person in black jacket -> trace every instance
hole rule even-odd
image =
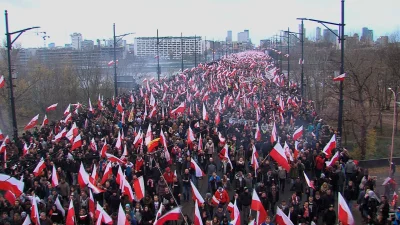
[[[277,190],[276,186],[272,186],[271,189],[271,190],[268,194],[268,198],[270,203],[271,209],[271,213],[274,214],[275,214],[275,206],[276,204],[279,200],[279,190]]]
[[[246,187],[245,186],[244,191],[240,196],[240,200],[242,207],[243,217],[246,224],[247,222],[247,220],[249,216],[250,209],[250,205],[252,200],[252,196],[249,192],[248,188]]]
[[[180,202],[181,193],[182,189],[177,177],[174,177],[173,180],[172,189],[174,198],[176,199],[178,205],[180,205],[181,201]]]
[[[295,191],[297,196],[299,197],[299,198],[301,202],[302,195],[304,191],[304,186],[300,179],[300,177],[297,177],[297,178],[294,184],[293,185],[293,190]]]
[[[183,191],[183,201],[189,201],[189,198],[191,190],[191,182],[190,184],[191,178],[191,174],[190,174],[188,169],[185,169],[185,170],[181,178],[182,179]]]
[[[334,210],[334,206],[332,203],[329,207],[328,212],[327,210],[323,217],[323,222],[327,225],[332,225],[336,224],[336,214]]]

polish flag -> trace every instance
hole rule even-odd
[[[259,122],[260,118],[259,111],[258,107],[256,110],[256,121]]]
[[[202,102],[208,101],[209,99],[209,92],[207,91],[203,97],[202,100]]]
[[[346,77],[346,73],[344,73],[338,76],[333,78],[333,81],[344,81],[345,77]]]
[[[151,112],[150,112],[148,117],[151,118],[155,117],[157,113],[157,107],[156,106],[152,108]]]
[[[28,130],[31,129],[36,126],[39,116],[39,114],[37,115],[31,119],[31,121],[25,126],[24,130]]]
[[[147,145],[153,140],[152,131],[151,125],[149,122],[148,130],[147,128],[145,139],[145,145]]]
[[[129,101],[130,103],[134,103],[134,98],[132,94],[131,93]]]
[[[336,162],[337,161],[339,160],[339,152],[336,152],[334,156],[329,160],[331,161],[327,161],[325,162],[326,166],[326,167],[330,167],[334,165]]]
[[[64,129],[57,134],[54,139],[54,141],[58,142],[59,140],[60,142],[61,138],[65,137],[67,133],[66,127],[64,127]]]
[[[310,182],[310,181],[306,173],[303,171],[304,177],[308,186],[309,187],[313,189],[315,189],[314,184]]]
[[[276,144],[270,153],[270,156],[281,166],[288,172],[290,171],[290,166],[285,153],[280,143],[276,143]]]
[[[183,101],[177,108],[173,109],[170,113],[172,115],[178,114],[182,114],[185,110],[185,104]]]
[[[144,197],[145,193],[145,186],[143,176],[140,176],[140,177],[136,179],[133,181],[133,185],[136,197],[137,200],[139,201]]]
[[[156,101],[154,97],[152,92],[151,91],[149,103],[151,107],[152,105],[152,107],[156,106]]]
[[[103,108],[103,102],[99,93],[98,101],[97,105],[99,110],[102,110]]]
[[[159,208],[156,215],[155,221],[159,219],[158,218],[162,215],[162,212],[163,206],[162,201],[159,206]]]
[[[396,191],[394,191],[393,198],[391,204],[391,205],[393,208],[396,204],[398,199],[398,195],[397,195]]]
[[[220,114],[218,111],[215,116],[215,122],[216,126],[218,126],[220,122]]]
[[[118,216],[117,225],[130,225],[129,221],[127,219],[124,211],[121,204],[119,205]]]
[[[58,180],[58,176],[57,174],[55,165],[53,165],[52,173],[51,184],[52,182],[52,187],[54,188],[58,186],[59,184]]]
[[[228,148],[229,148],[227,144],[225,144],[223,148],[220,152],[219,154],[220,160],[222,160],[226,158],[229,159]]]
[[[45,126],[46,125],[48,125],[49,121],[46,114],[45,114],[41,127],[41,128]]]
[[[298,147],[299,143],[298,141],[295,141],[294,152],[294,158],[297,159],[300,151],[299,151]]]
[[[112,60],[106,64],[108,65],[109,66],[115,65],[114,64],[114,60]],[[118,60],[116,60],[116,61],[118,65]]]
[[[91,182],[95,184],[96,183],[97,183],[98,178],[97,167],[95,163],[93,166],[92,172],[90,178],[89,178]]]
[[[0,141],[4,139],[4,135],[2,131],[1,130],[0,128]]]
[[[0,88],[3,88],[5,85],[5,80],[3,75],[1,75],[0,78]]]
[[[89,215],[90,215],[92,219],[94,219],[95,211],[95,204],[92,192],[89,188],[89,194],[88,207]]]
[[[108,224],[113,224],[113,221],[109,214],[100,206],[98,202],[97,202],[95,214],[95,218],[99,218],[97,219],[99,220],[103,223]]]
[[[196,187],[191,180],[190,182],[192,189],[192,196],[193,200],[197,203],[203,204],[205,201],[203,197],[202,197],[200,193]]]
[[[303,132],[303,126],[299,127],[294,133],[293,136],[293,140],[295,140],[295,141],[299,139],[301,136],[302,138]]]
[[[203,106],[202,115],[203,120],[208,121],[209,119],[209,117],[205,106],[203,102]]]
[[[65,218],[65,210],[62,205],[59,199],[60,198],[56,198],[55,203],[57,209],[61,211],[62,214]]]
[[[58,105],[58,103],[54,103],[56,104],[53,104],[49,106],[46,108],[46,112],[52,111],[55,110]]]
[[[68,116],[66,115],[70,114],[70,112],[71,104],[69,104],[64,112],[64,116]]]
[[[392,184],[396,184],[396,183],[393,178],[389,177],[385,178],[384,182],[381,184],[384,186],[388,184],[388,183]]]
[[[23,192],[24,186],[25,185],[24,182],[8,175],[4,174],[0,174],[0,190],[6,191],[9,190],[15,194],[16,196],[20,196]]]
[[[126,178],[122,178],[122,183],[121,187],[122,185],[121,192],[122,194],[128,196],[130,202],[131,200],[131,203],[134,199],[134,194],[132,190],[132,188],[128,181],[127,182]]]
[[[286,216],[284,212],[277,206],[276,214],[275,219],[277,225],[294,225],[288,216]]]
[[[125,162],[113,155],[108,153],[106,153],[106,156],[107,160],[112,161],[110,162],[121,164],[119,165],[126,164]]]
[[[226,140],[219,131],[218,134],[219,141],[221,144],[225,144]]]
[[[106,157],[106,155],[108,147],[107,145],[107,141],[105,140],[102,148],[100,154],[101,157],[104,158]]]
[[[112,173],[111,161],[110,163],[110,160],[107,164],[105,169],[104,172],[102,179],[100,183],[103,184],[107,181],[109,177]]]
[[[22,152],[23,156],[27,155],[29,151],[29,147],[28,147],[27,143],[24,143],[23,150],[23,154]]]
[[[195,175],[196,177],[200,177],[205,176],[205,174],[193,159],[192,157],[191,159],[191,168],[195,170]]]
[[[72,151],[76,149],[81,147],[82,146],[82,142],[80,134],[77,136],[76,136],[72,145],[71,150]]]
[[[338,192],[338,221],[339,221],[344,225],[354,225],[355,223],[353,216],[345,200],[341,194],[342,193]]]
[[[271,144],[273,144],[276,140],[277,142],[277,134],[275,122],[274,122],[271,134]]]
[[[121,114],[123,111],[122,103],[121,99],[120,99],[117,105],[117,109]]]
[[[82,162],[81,162],[79,171],[78,176],[78,182],[81,188],[84,188],[89,182],[90,181],[89,176],[84,167]]]
[[[181,215],[181,208],[179,207],[177,207],[169,211],[165,214],[156,220],[153,225],[162,225],[166,223],[168,221],[178,221]]]
[[[14,193],[9,190],[8,190],[4,193],[4,197],[10,204],[14,206],[15,205],[16,197]]]
[[[202,136],[200,135],[198,143],[198,150],[202,150],[203,148],[203,143]]]
[[[74,122],[71,128],[66,134],[67,135],[65,135],[67,139],[69,139],[72,144],[74,140],[74,139],[78,134],[79,131],[77,127],[75,122]]]
[[[290,149],[286,141],[285,140],[284,146],[283,148],[286,156],[289,157],[290,161],[293,162],[294,160],[291,153]]]
[[[123,161],[127,161],[128,153],[127,149],[127,145],[124,145],[124,150],[120,159]]]
[[[26,216],[24,222],[23,221],[22,225],[32,225],[32,220],[31,222],[30,216]]]
[[[195,140],[194,132],[193,131],[190,126],[189,126],[187,138],[187,145],[190,146],[191,149]]]
[[[46,166],[45,162],[43,158],[41,158],[41,159],[35,168],[33,172],[33,173],[35,176],[36,177],[37,177],[42,174],[43,170],[47,167]]]
[[[115,148],[119,149],[120,150],[121,150],[122,142],[121,137],[121,133],[119,130],[117,140],[115,146]]]
[[[66,225],[75,225],[75,212],[72,198],[70,201],[70,202],[67,215],[66,221]]]
[[[30,216],[32,220],[33,224],[38,225],[40,225],[40,215],[39,215],[36,196],[32,196],[31,201],[31,211]]]
[[[9,141],[6,140],[9,140],[8,134],[5,139],[3,141],[0,147],[0,154],[5,152],[7,144]]]
[[[137,146],[143,142],[143,135],[141,130],[139,130],[139,132],[135,137],[133,144],[135,147],[135,148],[139,147]]]
[[[97,145],[94,138],[92,138],[90,143],[90,147],[93,151],[97,152]]]
[[[70,122],[71,120],[72,122],[72,114],[69,113],[69,115],[68,113],[66,117],[62,122],[66,124]]]
[[[333,151],[336,147],[336,136],[334,133],[330,140],[325,146],[323,150],[323,152],[326,156],[326,158],[330,158],[330,157],[332,154],[332,149]]]
[[[257,173],[256,172],[259,167],[258,158],[259,156],[257,151],[256,150],[255,146],[253,144],[252,151],[251,164],[254,169],[255,173],[255,176],[257,176]]]
[[[267,216],[267,213],[264,207],[263,206],[261,201],[256,191],[257,190],[253,190],[253,192],[251,204],[251,210],[257,211],[258,212],[257,223],[255,224],[259,225],[262,224],[265,220]]]
[[[193,220],[194,218],[193,224],[196,225],[203,225],[202,219],[198,205],[198,203],[196,200],[195,205],[195,209],[194,216]]]
[[[93,107],[92,106],[90,98],[89,99],[89,109],[88,110],[93,113],[94,111]]]
[[[255,139],[257,141],[261,141],[261,133],[258,123],[256,124]]]

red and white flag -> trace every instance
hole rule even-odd
[[[202,219],[198,205],[198,203],[196,200],[195,205],[195,209],[193,221],[194,225],[203,225]]]
[[[314,184],[310,182],[310,181],[306,173],[303,171],[304,177],[308,186],[309,187],[313,189],[315,189]]]
[[[31,129],[36,126],[39,116],[39,114],[37,115],[31,119],[31,121],[25,126],[24,130],[28,130]]]
[[[57,172],[56,169],[55,165],[53,165],[52,173],[51,177],[52,175],[51,181],[53,189],[54,188],[58,186],[59,185]]]
[[[61,211],[62,214],[65,218],[65,210],[62,205],[59,198],[56,198],[55,203],[57,209]]]
[[[139,201],[144,197],[145,193],[145,186],[143,176],[141,176],[139,177],[133,181],[133,185],[136,197],[137,200]]]
[[[3,88],[5,85],[5,80],[3,75],[1,75],[0,78],[0,88]]]
[[[81,188],[84,188],[89,182],[90,181],[89,176],[84,167],[82,162],[81,161],[80,168],[78,174],[78,182]]]
[[[216,125],[218,126],[220,122],[220,113],[218,112],[216,112],[215,117],[215,122],[214,120],[215,124]]]
[[[0,146],[0,154],[5,152],[7,145],[8,141],[9,143],[9,138],[7,134],[6,138],[5,138]]]
[[[51,111],[56,110],[56,109],[58,105],[58,103],[53,104],[51,105],[46,108],[46,112],[47,112]]]
[[[334,156],[328,161],[325,162],[327,168],[328,167],[332,167],[339,159],[339,152],[336,152]]]
[[[23,154],[23,156],[27,155],[29,151],[29,148],[27,144],[28,143],[24,143],[23,150],[22,156]]]
[[[277,225],[294,225],[293,223],[287,215],[286,217],[286,214],[277,206],[276,214],[275,219]]]
[[[338,76],[333,78],[333,81],[344,81],[345,77],[346,77],[346,73],[344,73]]]
[[[304,59],[300,58],[299,61],[299,65],[304,64]]]
[[[118,216],[117,225],[130,225],[129,221],[127,219],[124,211],[121,204],[119,205]]]
[[[257,177],[257,173],[256,172],[259,167],[258,159],[259,157],[258,152],[256,150],[255,146],[253,145],[252,149],[251,164],[255,172],[255,177]]]
[[[290,171],[290,167],[289,163],[287,159],[287,157],[284,150],[280,144],[281,143],[276,143],[276,144],[270,153],[270,156],[281,166],[288,172]]]
[[[271,144],[273,144],[276,140],[277,142],[277,134],[275,122],[274,121],[272,130],[271,135]]]
[[[130,96],[129,102],[132,103],[136,102],[135,101],[132,93]]]
[[[159,218],[152,224],[155,225],[162,225],[164,224],[168,221],[178,221],[181,215],[181,210],[180,206],[169,211]]]
[[[155,105],[150,112],[148,117],[151,118],[155,117],[157,114],[157,108]]]
[[[39,216],[37,201],[36,196],[32,196],[31,201],[31,212],[30,216],[33,224],[38,225],[40,225],[40,214]]]
[[[209,119],[208,113],[206,109],[204,102],[203,104],[202,115],[202,119],[206,121],[210,120]]]
[[[384,182],[381,184],[384,186],[388,184],[388,183],[391,184],[396,184],[396,183],[393,178],[389,177],[385,178]]]
[[[398,193],[397,195],[396,191],[394,191],[393,198],[391,204],[392,207],[395,207],[398,199]]]
[[[99,218],[97,219],[101,221],[100,222],[107,224],[111,224],[110,225],[114,222],[113,221],[110,215],[100,206],[98,202],[97,202],[95,214],[95,218]]]
[[[78,134],[79,130],[78,127],[77,127],[75,122],[74,122],[70,130],[66,133],[65,137],[70,140],[71,144],[73,144],[74,139]]]
[[[96,184],[98,179],[97,167],[96,164],[93,164],[93,167],[92,172],[90,178],[89,178],[92,183]]]
[[[102,110],[104,106],[103,105],[103,101],[100,95],[100,93],[98,97],[98,101],[97,105],[99,110]]]
[[[123,112],[123,108],[121,99],[120,99],[117,105],[117,109],[121,114]]]
[[[258,123],[256,124],[255,139],[257,141],[261,141],[261,133]]]
[[[192,157],[191,159],[191,168],[195,170],[195,175],[196,177],[200,177],[205,176],[205,174],[193,159]]]
[[[90,147],[93,151],[97,152],[98,148],[97,150],[97,145],[94,138],[92,138],[90,143]]]
[[[176,114],[182,114],[185,110],[185,104],[183,101],[179,106],[171,111],[170,114],[174,116]]]
[[[23,192],[24,186],[25,185],[24,182],[8,175],[4,174],[0,174],[0,190],[6,191],[9,190],[19,197]]]
[[[41,127],[41,128],[45,126],[46,125],[48,125],[49,121],[46,114],[45,114]]]
[[[151,124],[151,123],[149,123],[148,130],[147,128],[145,139],[145,143],[143,144],[148,145],[153,139],[152,131]]]
[[[121,192],[122,194],[128,196],[129,201],[133,201],[135,197],[131,186],[127,180],[125,179],[127,178],[123,178]]]
[[[201,134],[200,135],[198,143],[198,150],[203,150],[203,142]]]
[[[221,144],[225,144],[226,140],[219,131],[218,134],[219,141]]]
[[[0,128],[0,141],[4,139],[4,135],[2,131],[1,130]]]
[[[153,95],[153,91],[152,93],[151,91],[150,98],[149,102],[150,106],[155,107],[156,105],[156,101]]]
[[[119,131],[118,134],[117,140],[115,146],[115,148],[119,149],[120,151],[122,146],[121,131]]]
[[[89,99],[89,106],[88,110],[93,113],[94,111],[94,110],[92,106],[90,98]]]
[[[110,175],[112,175],[112,169],[111,162],[108,162],[104,171],[104,173],[102,177],[102,179],[100,183],[103,184],[108,180]]]
[[[301,136],[302,138],[303,132],[303,126],[299,127],[294,133],[293,136],[293,140],[295,140],[295,141],[299,139]]]
[[[72,198],[70,201],[70,202],[67,215],[66,220],[66,225],[75,225],[75,212]]]
[[[192,189],[192,195],[193,200],[201,204],[203,204],[205,201],[203,197],[202,197],[200,193],[196,187],[191,180],[190,182]]]
[[[32,225],[32,220],[31,222],[30,216],[27,215],[25,218],[24,223],[23,221],[22,225]]]
[[[82,142],[80,134],[77,136],[76,136],[72,145],[71,150],[72,151],[81,147],[82,146]]]
[[[105,139],[103,146],[101,150],[100,155],[102,158],[106,158],[107,148],[108,150],[107,142]]]
[[[330,140],[326,145],[323,150],[323,152],[326,156],[326,158],[330,158],[330,157],[332,154],[332,149],[333,151],[336,147],[336,136],[334,133]]]
[[[47,167],[46,166],[45,162],[43,158],[41,158],[41,159],[35,168],[33,172],[33,173],[36,177],[42,174],[43,170]]]
[[[4,197],[10,204],[14,206],[15,205],[16,197],[14,193],[9,190],[8,190],[4,193]]]
[[[106,152],[106,156],[107,160],[111,161],[111,162],[120,164],[121,165],[125,164],[127,163],[123,161],[119,158],[111,154],[107,153]]]
[[[141,130],[139,130],[139,132],[135,137],[133,144],[136,149],[143,141],[143,135]]]
[[[263,223],[268,215],[267,216],[267,212],[262,204],[262,203],[256,191],[257,190],[253,190],[251,205],[251,210],[257,211],[258,218],[257,216],[256,220],[257,218],[257,222],[256,225],[259,225]]]
[[[89,194],[88,207],[89,215],[90,215],[92,219],[94,219],[95,211],[95,204],[92,192],[89,188]]]
[[[194,133],[190,126],[189,126],[187,138],[187,145],[190,146],[191,149],[194,143],[195,139]]]
[[[68,116],[66,115],[70,114],[70,112],[71,104],[69,104],[64,112],[64,116]]]
[[[354,225],[355,223],[353,216],[345,200],[341,194],[342,193],[338,192],[338,221],[339,221],[344,225]]]

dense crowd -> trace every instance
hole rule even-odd
[[[379,197],[375,192],[375,180],[368,175],[368,170],[360,168],[344,148],[335,148],[328,156],[323,149],[336,132],[318,116],[313,107],[313,102],[302,100],[298,85],[287,80],[274,65],[273,60],[269,56],[259,52],[248,52],[232,55],[219,61],[203,65],[159,81],[152,79],[144,80],[142,88],[104,100],[100,95],[97,104],[70,104],[61,119],[26,131],[16,140],[8,141],[3,137],[2,173],[22,180],[24,184],[23,193],[11,202],[6,190],[2,190],[3,195],[0,199],[0,225],[12,224],[21,225],[31,215],[33,201],[37,206],[40,225],[65,224],[71,201],[73,205],[77,225],[106,224],[102,217],[107,214],[113,219],[112,224],[118,224],[119,209],[122,205],[128,224],[152,224],[168,211],[183,205],[191,208],[176,221],[166,221],[170,224],[199,224],[192,209],[197,201],[202,224],[229,224],[239,217],[231,209],[232,203],[240,212],[240,223],[247,224],[255,219],[258,224],[282,224],[277,218],[277,206],[295,224],[337,224],[338,214],[338,191],[342,194],[349,208],[358,207],[365,223],[374,224],[386,224],[389,219],[389,192]],[[142,176],[145,190],[144,198],[138,199],[136,186],[133,200],[120,184],[120,170],[131,189]],[[252,206],[253,192],[257,194],[268,215],[261,222]],[[284,147],[288,170],[275,158],[270,155],[277,143]],[[81,162],[92,180],[81,185],[80,170]],[[193,190],[193,185],[198,188],[202,182],[207,182],[206,192],[199,190],[204,201],[200,201]],[[302,136],[295,140],[292,134],[302,126]],[[332,163],[336,151],[340,157]],[[386,188],[390,189],[394,182],[390,180]],[[90,206],[91,198],[96,205],[96,209]],[[75,146],[79,135],[82,144]],[[43,160],[44,166],[35,171]],[[281,197],[290,192],[290,198]],[[311,181],[307,183],[304,173]],[[59,181],[55,185],[53,176]],[[194,162],[204,174],[200,173]]]

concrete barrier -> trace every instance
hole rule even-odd
[[[379,159],[365,160],[359,161],[359,166],[365,168],[369,168],[384,167],[389,166],[389,159],[387,158],[381,158],[383,159]],[[396,165],[400,165],[400,157],[394,157],[393,160],[394,164]]]

